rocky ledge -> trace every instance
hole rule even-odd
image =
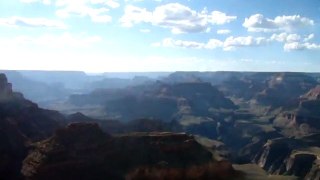
[[[158,179],[164,179],[170,172],[176,174],[176,177],[183,177],[187,172],[193,174],[193,177],[204,177],[205,174],[211,173],[211,177],[218,179],[228,179],[239,178],[240,174],[232,168],[231,164],[227,162],[216,162],[212,161],[212,156],[210,152],[205,149],[195,141],[194,137],[183,133],[161,133],[157,132],[149,133],[135,133],[112,137],[104,133],[96,124],[80,123],[68,125],[67,128],[59,130],[50,138],[41,142],[34,144],[34,149],[23,162],[22,174],[29,179],[123,179],[137,179],[145,177],[155,177],[155,172]]]
[[[289,138],[280,138],[268,141],[257,155],[254,161],[261,167],[271,174],[280,175],[293,175],[301,178],[308,179],[319,179],[314,177],[320,177],[320,165],[319,161],[320,157],[320,153],[319,142],[316,140],[319,138],[319,134],[303,137],[299,139]]]

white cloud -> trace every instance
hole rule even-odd
[[[279,33],[281,34],[273,34],[269,39],[269,41],[275,41],[279,42],[284,43],[283,48],[285,51],[304,50],[320,50],[320,44],[312,43],[308,42],[314,38],[314,34],[310,34],[308,35],[304,38],[301,37],[301,35],[295,34]]]
[[[167,38],[162,41],[162,45],[165,47],[176,47],[189,48],[193,48],[200,49],[205,48],[205,44],[204,43],[200,43],[192,41],[172,40],[174,39],[168,38]]]
[[[79,16],[80,17],[89,16],[93,22],[99,22],[104,23],[112,21],[112,17],[107,14],[107,12],[110,10],[106,8],[92,8],[85,6],[79,6],[75,7],[71,6],[67,6],[67,7],[60,9],[56,11],[56,15],[61,18],[68,18],[73,15]]]
[[[157,47],[169,47],[199,49],[215,49],[220,48],[225,51],[235,50],[242,47],[255,47],[267,45],[273,42],[278,42],[283,43],[283,49],[288,52],[298,50],[320,50],[320,44],[308,42],[314,38],[314,34],[307,35],[303,39],[301,35],[295,34],[281,33],[279,34],[271,34],[270,38],[264,37],[242,36],[237,37],[229,36],[225,40],[213,39],[209,39],[207,43],[192,41],[175,40],[171,38],[167,38],[161,41],[162,42],[153,43],[152,46]]]
[[[215,49],[221,47],[225,46],[224,45],[224,42],[221,41],[216,39],[211,39],[205,44],[205,48],[208,49]]]
[[[262,37],[243,36],[237,37],[236,37],[231,36],[226,39],[225,39],[223,48],[225,51],[234,50],[239,47],[249,47],[265,45],[268,41],[266,38]]]
[[[160,26],[171,29],[172,33],[179,34],[179,33],[202,32],[206,31],[208,28],[208,22],[206,19],[204,14],[200,14],[186,6],[182,5],[178,3],[170,3],[156,8],[153,13],[153,16],[152,23],[157,25]]]
[[[125,14],[120,20],[120,21],[124,27],[131,27],[135,24],[137,24],[143,22],[151,22],[152,13],[148,12],[145,8],[136,7],[136,6],[129,5],[125,7]]]
[[[262,37],[255,37],[249,36],[241,37],[236,37],[230,36],[223,41],[216,39],[211,39],[206,43],[191,41],[175,40],[171,38],[167,38],[162,41],[163,42],[154,43],[153,46],[174,47],[186,48],[201,49],[212,49],[221,48],[226,51],[234,50],[235,49],[239,47],[240,47],[260,46],[265,44],[269,41],[266,38]]]
[[[107,1],[106,0],[105,4],[112,8],[116,8],[120,7],[120,5],[117,1],[111,0]]]
[[[120,20],[123,26],[127,27],[131,27],[135,24],[143,23],[149,23],[153,25],[162,27],[170,29],[172,33],[176,34],[185,33],[191,33],[206,32],[210,31],[210,25],[217,25],[228,23],[236,19],[236,16],[228,16],[222,12],[214,11],[210,14],[205,10],[198,12],[188,7],[178,3],[170,3],[168,4],[162,5],[155,8],[154,11],[148,11],[147,9],[138,7],[131,5],[126,6],[124,14]]]
[[[56,10],[56,15],[62,18],[67,18],[71,16],[85,17],[86,16],[90,17],[93,22],[102,23],[112,22],[112,17],[108,14],[109,10],[107,7],[115,8],[119,7],[119,6],[118,2],[111,0],[113,1],[107,0],[56,0],[56,5],[58,8],[57,12]]]
[[[272,34],[272,36],[270,38],[271,41],[286,42],[294,42],[299,41],[301,40],[301,36],[297,34],[279,33],[281,34]]]
[[[221,30],[217,30],[217,34],[230,34],[231,32],[231,30],[227,29],[219,29]]]
[[[228,16],[224,13],[218,11],[214,11],[209,15],[208,16],[208,21],[213,24],[217,24],[220,25],[228,23],[237,19],[237,16]]]
[[[228,37],[224,42],[224,49],[227,50],[231,50],[237,47],[255,46],[258,46],[263,45],[267,43],[267,39],[263,37],[251,37],[253,36],[236,37],[230,36],[232,37]]]
[[[15,17],[4,18],[0,18],[0,25],[6,26],[21,27],[31,27],[50,28],[54,28],[63,29],[67,28],[67,27],[63,22],[55,20],[52,20],[44,18],[29,18],[21,17],[13,16]]]
[[[302,50],[320,50],[320,44],[310,43],[306,42],[308,43],[292,42],[288,42],[290,43],[285,43],[284,48],[285,51]]]
[[[266,32],[283,31],[287,31],[289,32],[295,30],[302,29],[309,26],[313,26],[314,25],[314,21],[310,19],[305,17],[301,17],[300,15],[284,16],[278,16],[273,19],[266,18],[261,14],[256,14],[249,17],[250,18],[245,18],[245,20],[243,24],[243,26],[247,28],[248,31],[255,32]]]

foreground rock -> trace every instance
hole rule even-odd
[[[211,153],[198,144],[193,137],[183,133],[136,133],[112,137],[102,132],[96,124],[76,123],[56,132],[54,136],[44,141],[35,144],[35,148],[24,161],[23,165],[22,172],[28,179],[123,179],[126,177],[129,179],[140,179],[144,177],[154,177],[164,179],[172,172],[178,177],[182,177],[187,173],[193,173],[197,168],[204,169],[200,174],[194,175],[194,177],[201,177],[207,173],[211,173],[210,177],[214,177],[217,179],[226,179],[239,178],[239,174],[232,168],[230,163],[225,162],[220,165],[214,164]],[[153,174],[157,171],[157,175]],[[207,163],[213,163],[212,165]]]
[[[25,99],[21,93],[13,92],[11,83],[8,83],[6,76],[4,74],[0,74],[0,179],[17,179],[22,178],[20,172],[22,161],[26,156],[28,151],[28,143],[35,141],[42,140],[52,135],[53,132],[63,124],[63,116],[55,111],[45,110],[38,107],[37,104]]]
[[[292,175],[296,176],[300,178],[311,179],[318,179],[319,175],[320,168],[319,163],[320,155],[319,140],[319,134],[315,134],[301,138],[281,138],[270,140],[265,144],[263,148],[257,155],[255,161],[259,166],[263,168],[268,172],[272,174],[281,175],[283,174],[288,175]]]

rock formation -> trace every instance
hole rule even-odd
[[[35,148],[24,161],[23,165],[22,172],[28,179],[116,179],[124,179],[127,174],[132,177],[142,177],[139,172],[146,172],[143,167],[151,168],[148,172],[156,172],[158,174],[169,169],[178,171],[196,166],[204,165],[212,161],[211,153],[198,144],[192,136],[182,133],[178,134],[172,133],[136,133],[112,137],[102,132],[96,124],[77,123],[79,124],[70,124],[67,128],[57,131],[54,136],[44,141],[35,144]],[[211,168],[219,178],[224,176],[219,176],[218,172],[228,177],[234,178],[237,174],[230,165],[224,166],[215,165]],[[148,177],[148,173],[143,176]],[[162,175],[169,175],[165,173]]]
[[[255,161],[259,166],[263,168],[268,172],[272,174],[287,175],[293,175],[301,178],[314,177],[319,176],[319,171],[320,171],[318,159],[320,158],[320,151],[319,147],[320,143],[317,139],[319,137],[318,133],[317,135],[309,136],[300,139],[288,138],[281,138],[270,140],[266,143],[261,151],[256,155]]]
[[[35,104],[23,98],[22,94],[14,92],[13,93],[11,84],[7,82],[7,78],[4,74],[0,74],[0,179],[17,179],[22,178],[20,171],[22,161],[26,156],[30,142],[41,140],[50,136],[57,128],[62,126],[64,118],[62,115],[55,111],[41,109]]]
[[[10,83],[8,83],[7,76],[6,78],[5,74],[0,73],[0,99],[3,98],[5,98],[11,95],[12,95],[12,84]]]

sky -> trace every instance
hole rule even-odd
[[[167,0],[0,0],[0,69],[21,70],[78,70],[88,72],[141,72],[164,71],[283,71],[320,72],[320,0]]]

